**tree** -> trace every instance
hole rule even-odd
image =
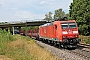
[[[45,14],[45,20],[49,21],[47,22],[52,21],[52,12],[47,13],[49,14]]]
[[[54,18],[55,20],[60,19],[66,16],[65,12],[63,11],[61,10],[63,9],[57,9],[59,10],[55,10]]]
[[[20,29],[24,31],[25,30],[29,30],[38,29],[40,27],[38,26],[25,26],[27,27],[23,27]]]
[[[52,14],[54,13],[50,12],[47,14],[45,14],[45,16],[44,20],[51,21],[52,21],[64,18],[65,17],[66,18],[67,17],[68,19],[69,15],[68,12],[66,15],[65,13],[61,8],[56,10],[55,9],[55,13],[52,19]]]
[[[73,3],[71,3],[70,8],[69,15],[71,19],[75,19],[78,24],[80,33],[83,35],[89,35],[90,33],[89,31],[90,27],[90,0],[73,0]]]

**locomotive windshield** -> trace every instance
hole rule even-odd
[[[62,24],[61,25],[63,29],[65,28],[68,28],[68,24],[67,23],[64,23]]]
[[[66,28],[76,28],[76,23],[72,22],[68,23],[62,23],[61,26],[63,29]]]
[[[69,23],[69,28],[76,28],[76,23]]]

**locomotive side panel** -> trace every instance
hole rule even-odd
[[[55,25],[50,25],[46,24],[48,25],[42,26],[39,28],[39,37],[47,39],[50,39],[55,38],[55,34],[54,29],[55,31],[54,26]]]
[[[44,28],[45,27],[39,27],[39,38],[41,38],[45,37]]]
[[[49,38],[54,38],[54,29],[53,25],[49,25],[51,26],[47,26],[46,31],[46,37]]]
[[[55,32],[56,36],[55,37],[58,42],[62,42],[62,31],[60,23],[60,21],[56,21],[54,22]]]

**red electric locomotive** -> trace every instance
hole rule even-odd
[[[78,42],[79,44],[80,39],[79,38],[79,34],[77,24],[75,20],[71,20],[67,21],[53,21],[55,22],[45,24],[40,26],[39,29],[39,38],[42,39],[47,40],[60,45],[61,46],[67,48],[68,47],[72,47],[70,48],[75,47],[77,47]]]

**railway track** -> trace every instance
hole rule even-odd
[[[76,58],[74,60],[90,60],[90,49],[88,48],[89,47],[89,45],[86,45],[84,44],[82,45],[82,44],[80,44],[78,45],[78,48],[75,49],[63,49],[61,47],[54,46],[57,51],[55,52],[55,50],[53,49],[54,51],[51,50],[51,49],[48,48],[51,51],[51,53],[54,53],[54,55],[57,55],[59,58],[61,55],[62,54],[62,57],[64,55],[65,58],[64,60],[66,59],[67,60],[68,59],[68,60],[73,60],[73,58]],[[64,51],[65,53],[58,53],[59,52],[58,49]],[[71,54],[71,56],[69,56],[68,58],[66,56],[68,56],[69,54]],[[45,45],[42,46],[46,48],[49,46],[45,47]],[[72,59],[71,58],[73,55],[75,55]],[[46,44],[45,42],[44,44]],[[51,46],[52,48],[53,46]],[[67,52],[67,54],[65,54]],[[78,58],[77,58],[78,55]],[[39,42],[39,41],[38,41]],[[43,42],[42,42],[43,43]],[[50,45],[49,45],[50,46]],[[54,52],[55,52],[55,53]],[[64,54],[65,54],[65,55]],[[60,55],[60,56],[59,56]],[[76,56],[76,57],[75,57]]]
[[[79,47],[82,47],[90,49],[90,44],[81,43],[77,45],[81,46]]]
[[[72,54],[74,54],[78,56],[82,57],[86,60],[90,60],[90,45],[88,44],[89,45],[85,44],[80,44],[79,43],[78,48],[74,49],[64,49],[64,51],[66,51]]]
[[[74,50],[71,50],[63,49],[68,52],[76,55],[82,57],[87,60],[90,60],[90,49],[88,52],[86,48],[84,48],[78,47],[78,48]]]

